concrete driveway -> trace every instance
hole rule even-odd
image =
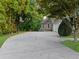
[[[5,42],[0,50],[0,59],[79,59],[79,54],[76,52],[75,52],[72,50],[66,47],[60,43],[60,38],[59,38],[57,33],[53,32],[29,32],[21,34],[11,37]]]

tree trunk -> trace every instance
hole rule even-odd
[[[74,42],[77,42],[77,32],[78,31],[74,30],[74,36],[73,34],[74,38]]]
[[[74,29],[74,42],[77,42],[77,20],[76,22],[77,18],[75,18],[74,21],[74,26],[73,24],[74,28],[73,31]]]

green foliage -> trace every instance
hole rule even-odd
[[[2,14],[0,14],[0,21],[1,21],[5,20],[5,16]]]
[[[5,34],[9,33],[16,32],[16,29],[15,24],[11,24],[13,23],[9,24],[5,22],[1,22],[0,25],[0,34]]]
[[[36,7],[35,8],[36,4],[35,1],[33,2],[33,0],[28,0],[27,8],[24,10],[27,11],[25,12],[25,17],[22,18],[24,19],[24,22],[19,24],[19,29],[23,31],[29,31],[30,29],[31,31],[36,31],[39,30],[41,24],[40,24],[42,17],[44,16],[42,14],[38,14],[37,10],[36,10]],[[26,12],[27,12],[27,13]]]
[[[16,30],[20,30],[24,31],[29,30],[38,30],[38,29],[40,25],[40,19],[42,18],[42,14],[38,14],[38,12],[36,10],[36,1],[32,0],[0,0],[0,33],[6,34],[7,33],[16,32]],[[22,20],[25,22],[21,23],[20,21],[20,17],[22,17]],[[29,18],[31,18],[32,16],[32,19],[29,20]]]
[[[26,19],[25,17],[24,22],[19,24],[19,29],[22,31],[30,31],[28,30],[34,31],[38,31],[40,27],[40,24],[41,20],[35,16],[34,18],[29,12],[26,16]]]
[[[74,1],[70,0],[37,0],[37,2],[40,7],[39,9],[42,10],[46,15],[46,13],[49,14],[49,13],[53,15],[51,16],[59,16],[60,17],[68,15],[71,16],[69,15],[73,15],[76,10],[74,9],[77,8],[79,5],[79,0],[72,0]]]
[[[40,27],[39,23],[41,22],[38,20],[31,20],[28,24],[27,22],[21,23],[19,25],[19,29],[22,31],[38,31]]]
[[[58,32],[60,36],[67,36],[71,34],[72,32],[72,27],[69,21],[70,20],[64,19],[61,23],[58,29]]]

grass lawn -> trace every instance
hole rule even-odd
[[[10,35],[0,35],[0,48],[2,45],[6,40],[9,36]]]
[[[66,38],[73,38],[73,34],[72,34],[68,36],[63,36]],[[79,34],[77,34],[77,38],[79,38]]]
[[[0,35],[0,48],[7,39],[8,38],[12,36],[18,34],[23,33],[25,32],[18,32],[16,33],[3,35]]]
[[[63,42],[64,45],[72,49],[77,52],[79,52],[79,40],[78,42],[70,41],[72,40],[67,40]]]

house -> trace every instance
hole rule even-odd
[[[49,18],[46,16],[44,16],[42,23],[41,21],[41,26],[40,30],[43,31],[53,31],[58,32],[58,28],[60,24],[62,21],[63,20],[58,19],[58,20],[55,18]]]

